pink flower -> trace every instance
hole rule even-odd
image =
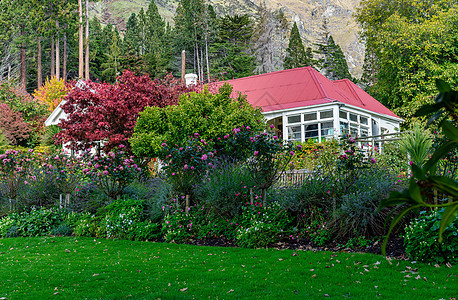
[[[172,176],[175,176],[176,175],[174,171],[172,174]]]
[[[370,161],[373,165],[374,164],[376,163],[376,159],[375,158],[371,158]]]
[[[297,145],[297,149],[300,150],[302,150],[302,145]]]
[[[351,136],[349,139],[349,143],[354,143],[355,141]]]
[[[273,139],[276,140],[279,138],[277,136],[273,136]]]
[[[188,168],[188,165],[186,163],[183,168],[185,170],[189,169]]]
[[[103,175],[108,175],[109,172],[106,170],[104,170],[103,173]]]
[[[292,157],[294,155],[294,151],[290,151],[289,153]]]
[[[271,123],[269,127],[272,129],[274,128],[274,125],[272,124]]]
[[[192,166],[189,168],[192,170],[194,170],[194,167]]]
[[[259,151],[254,151],[254,156],[257,156],[259,153]]]
[[[411,161],[410,160],[409,165],[412,165],[413,163],[413,161]]]
[[[120,149],[125,148],[125,145],[121,144],[118,146]]]
[[[194,133],[194,136],[197,137],[199,136],[199,133]]]
[[[166,147],[168,145],[166,143],[162,143],[161,145],[162,147]]]
[[[208,159],[206,158],[208,158],[206,154],[204,154],[203,156],[202,154],[201,160],[205,160],[204,161]]]

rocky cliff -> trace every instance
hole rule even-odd
[[[328,19],[328,27],[336,42],[342,47],[348,62],[350,71],[354,77],[358,77],[361,75],[364,56],[364,45],[360,43],[358,33],[359,29],[352,16],[356,8],[359,4],[360,0],[265,0],[266,6],[273,10],[282,9],[291,22],[296,21],[302,36],[307,40],[309,45],[312,45],[319,37],[324,18]],[[146,11],[149,4],[150,0],[104,0],[91,4],[91,15],[96,15],[104,23],[110,23],[117,26],[122,31],[125,27],[125,23],[132,12],[138,13],[142,6]],[[246,13],[254,15],[261,0],[207,0],[207,3],[212,4],[217,14],[232,14],[236,13],[241,14]],[[172,23],[172,18],[178,2],[177,0],[155,0],[161,14],[167,21]]]

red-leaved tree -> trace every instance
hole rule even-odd
[[[22,116],[22,112],[13,111],[8,105],[4,103],[0,103],[0,133],[1,131],[12,145],[18,145],[26,146],[24,144],[29,137],[29,133],[31,132],[31,128],[29,124],[25,122]]]
[[[181,94],[202,89],[200,85],[188,87],[181,84],[170,74],[164,78],[152,80],[146,75],[139,77],[126,69],[115,84],[97,83],[88,80],[84,86],[75,86],[64,99],[65,103],[61,107],[68,117],[58,125],[63,129],[54,138],[58,144],[69,143],[71,150],[84,150],[94,147],[98,141],[103,141],[103,150],[107,152],[121,144],[126,145],[126,151],[131,152],[128,139],[132,136],[139,112],[148,106],[156,106],[163,107],[169,105],[176,105]]]

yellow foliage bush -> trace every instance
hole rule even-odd
[[[52,112],[59,104],[71,89],[70,85],[63,80],[65,79],[56,79],[55,77],[51,77],[51,79],[47,78],[45,84],[34,92],[33,96],[38,102],[48,106],[48,110]]]

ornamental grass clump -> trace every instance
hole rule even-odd
[[[126,147],[122,144],[116,149],[114,149],[105,155],[97,156],[98,155],[92,157],[86,150],[84,160],[85,162],[83,172],[86,178],[93,181],[100,190],[107,196],[112,199],[116,199],[121,196],[126,186],[135,180],[141,172],[141,168],[136,163],[133,157],[128,155],[122,150]]]

